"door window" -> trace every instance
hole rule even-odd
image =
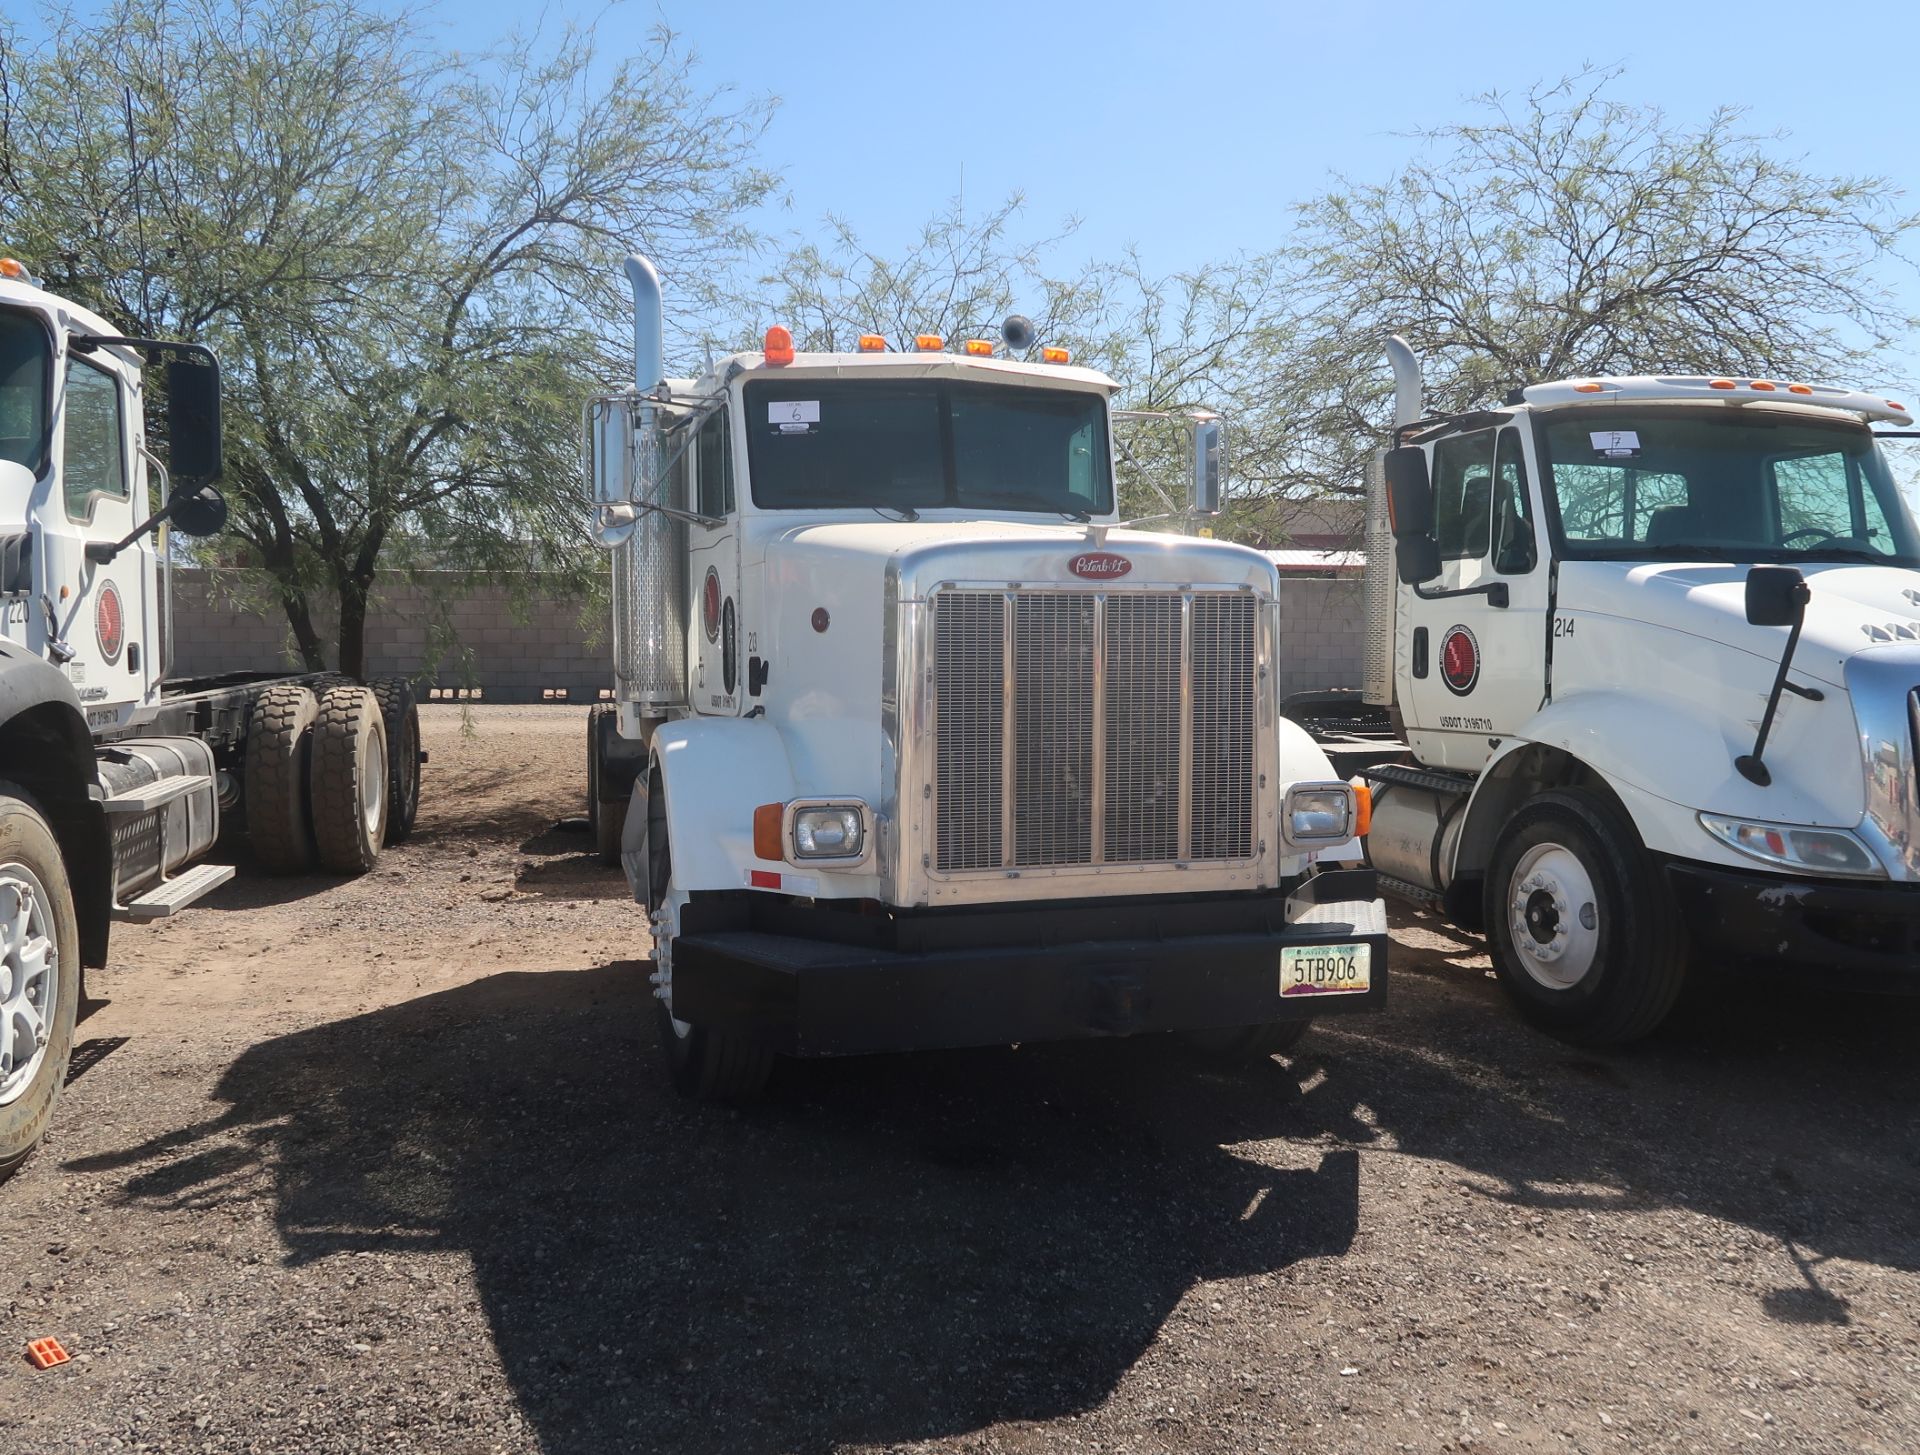
[[[1536,534],[1530,512],[1528,484],[1520,434],[1512,427],[1499,431],[1496,449],[1492,519],[1493,563],[1496,572],[1503,575],[1524,575],[1533,570],[1537,560]]]
[[[69,359],[65,376],[63,476],[66,506],[70,519],[87,521],[97,498],[126,499],[128,494],[123,444],[121,397],[117,380],[111,375],[79,359]]]
[[[729,414],[724,407],[710,414],[700,427],[697,442],[697,514],[718,519],[731,514],[734,507],[734,495]]]
[[[1479,559],[1489,554],[1494,433],[1487,430],[1446,438],[1434,448],[1435,534],[1443,560]]]

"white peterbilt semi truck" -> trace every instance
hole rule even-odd
[[[776,1055],[827,1055],[1173,1030],[1234,1055],[1284,1047],[1314,1015],[1378,1007],[1386,991],[1386,926],[1371,874],[1350,857],[1367,795],[1334,776],[1325,755],[1278,711],[1276,663],[1285,641],[1274,567],[1255,552],[1223,543],[1126,529],[1116,508],[1110,379],[1049,348],[1029,363],[1030,327],[1010,319],[1000,342],[920,337],[902,352],[869,335],[848,353],[796,353],[784,328],[694,380],[663,380],[660,283],[650,263],[627,260],[635,298],[635,387],[588,405],[584,437],[600,535],[612,549],[616,693],[589,724],[590,799],[596,832],[650,915],[654,991],[674,1082],[689,1095],[738,1099],[759,1090]],[[1199,506],[1216,503],[1222,464],[1219,420],[1190,420]]]
[[[391,679],[366,688],[332,674],[259,671],[189,679],[172,674],[168,555],[155,539],[163,524],[202,537],[222,529],[220,371],[204,345],[124,336],[99,315],[40,288],[20,261],[0,257],[0,1179],[19,1167],[47,1131],[68,1069],[86,968],[105,965],[112,923],[169,917],[233,876],[231,865],[204,862],[226,828],[241,828],[264,868],[358,873],[412,826],[419,790],[418,716],[407,683]],[[166,468],[147,433],[144,367],[153,355],[166,357]]]
[[[1650,1032],[1673,1007],[1693,969],[1773,964],[1814,989],[1920,990],[1920,536],[1882,453],[1874,425],[1910,426],[1906,405],[1871,393],[1750,377],[1628,377],[1569,380],[1516,389],[1502,408],[1428,417],[1416,357],[1398,338],[1388,347],[1397,380],[1394,447],[1377,460],[1370,503],[1366,712],[1326,699],[1289,702],[1341,767],[1363,771],[1374,792],[1367,853],[1385,889],[1485,930],[1499,977],[1527,1017],[1570,1040],[1619,1043]]]

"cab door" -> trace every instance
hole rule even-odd
[[[692,678],[690,699],[696,713],[737,716],[743,712],[748,686],[740,581],[738,514],[734,491],[730,411],[724,406],[705,416],[685,457],[690,463],[692,510],[718,524],[689,523],[689,587],[692,598],[689,669]]]
[[[55,638],[73,652],[65,670],[85,708],[90,726],[97,728],[122,721],[145,699],[153,665],[147,658],[150,557],[138,542],[104,565],[85,559],[87,543],[124,539],[144,515],[144,500],[135,500],[138,400],[127,380],[103,363],[70,351],[64,363],[56,447],[58,466],[53,489],[40,516],[37,547],[46,563],[40,587],[52,609]]]
[[[1519,730],[1540,707],[1546,691],[1549,591],[1526,435],[1512,425],[1446,436],[1433,447],[1429,464],[1442,575],[1418,588],[1400,587],[1398,595],[1397,667],[1410,746],[1421,763],[1462,771],[1479,771],[1499,739]]]

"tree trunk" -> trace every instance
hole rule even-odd
[[[361,680],[366,678],[365,637],[371,583],[350,577],[339,585],[338,656],[339,670],[347,676]]]
[[[291,627],[306,670],[317,672],[326,670],[324,646],[314,626],[309,606],[304,595],[282,583],[281,596],[283,607]]]

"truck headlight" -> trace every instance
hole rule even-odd
[[[1813,874],[1832,874],[1865,877],[1885,877],[1887,871],[1856,836],[1849,831],[1734,819],[1702,812],[1698,816],[1700,823],[1711,835],[1735,850],[1760,861]]]
[[[1289,842],[1298,846],[1319,847],[1343,843],[1354,836],[1356,814],[1354,792],[1350,785],[1340,782],[1302,782],[1289,787],[1284,804],[1284,835]]]
[[[865,855],[863,807],[856,803],[795,806],[792,816],[792,856],[798,860],[857,859]]]

